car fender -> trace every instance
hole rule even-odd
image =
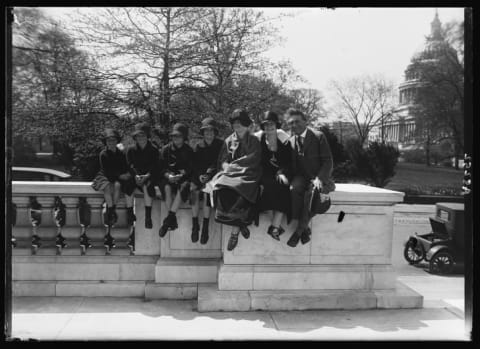
[[[416,236],[410,236],[409,238],[404,241],[404,246],[405,246],[410,242],[411,242],[413,243],[413,247],[414,245],[415,247],[418,242],[418,240]]]
[[[443,250],[449,250],[448,246],[442,245],[436,245],[428,250],[426,254],[426,259],[429,260],[438,252],[442,251]]]

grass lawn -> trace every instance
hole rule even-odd
[[[391,181],[387,184],[386,189],[398,190],[412,193],[427,194],[460,195],[461,191],[463,176],[464,174],[463,169],[457,170],[450,168],[434,166],[427,167],[426,165],[413,163],[399,162],[395,169],[396,174]]]

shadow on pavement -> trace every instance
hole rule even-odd
[[[178,320],[180,328],[184,325],[192,326],[206,320],[209,324],[209,329],[213,334],[218,326],[223,327],[227,325],[235,329],[257,327],[290,332],[308,332],[314,330],[327,328],[338,329],[368,329],[381,332],[389,332],[403,330],[417,330],[429,327],[430,321],[443,320],[461,320],[459,317],[443,308],[353,310],[324,310],[290,311],[220,312],[196,313],[196,301],[156,300],[148,301],[138,298],[125,298],[103,297],[93,298],[71,297],[19,297],[14,299],[13,306],[13,314],[41,315],[73,313],[73,319],[68,326],[73,327],[78,326],[81,331],[98,331],[100,326],[107,330],[121,331],[123,326],[130,331],[135,331],[137,326],[139,331],[145,330],[144,326],[148,323],[148,327],[155,328],[166,321]],[[123,323],[121,319],[126,314],[140,321],[127,321]]]

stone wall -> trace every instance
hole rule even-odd
[[[135,255],[131,256],[124,244],[129,232],[125,217],[125,205],[122,199],[118,206],[119,221],[111,233],[119,243],[110,256],[105,255],[101,243],[105,229],[101,221],[102,194],[94,191],[88,182],[13,182],[13,200],[17,205],[17,221],[12,234],[24,244],[13,250],[14,295],[54,295],[61,296],[90,295],[137,296],[149,298],[198,298],[199,310],[237,310],[220,300],[249,298],[249,310],[260,308],[270,309],[270,304],[277,304],[275,309],[282,309],[282,301],[286,309],[327,307],[328,300],[335,303],[340,298],[347,301],[341,307],[387,307],[421,306],[421,296],[398,285],[392,263],[398,256],[398,247],[394,248],[394,205],[403,201],[403,193],[355,184],[338,184],[335,192],[331,193],[332,205],[327,214],[315,216],[311,221],[312,239],[309,243],[292,248],[285,244],[295,227],[282,223],[286,230],[279,243],[266,234],[270,219],[270,213],[261,214],[259,227],[250,226],[251,236],[247,241],[241,237],[236,249],[232,253],[226,250],[230,228],[210,221],[210,239],[206,245],[190,242],[191,210],[186,204],[177,213],[179,229],[169,232],[162,240],[157,234],[166,212],[163,202],[155,199],[152,210],[153,229],[144,229],[143,197],[137,192],[135,202],[136,226]],[[52,218],[53,197],[60,196],[67,207],[67,222],[62,232],[71,245],[55,256],[55,248],[41,247],[36,255],[32,257],[28,244],[32,229],[28,213],[28,196],[35,196],[44,208],[42,223],[37,232],[43,239],[53,238],[57,231]],[[92,224],[86,232],[101,245],[90,250],[82,257],[76,244],[81,231],[77,214],[78,197],[86,197],[92,208]],[[341,211],[346,212],[342,223],[336,220]],[[402,234],[406,234],[408,228],[401,227]],[[305,305],[302,299],[314,299]],[[401,208],[408,214],[408,207]]]

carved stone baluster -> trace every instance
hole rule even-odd
[[[57,227],[57,234],[55,244],[57,248],[57,254],[60,255],[62,251],[67,245],[65,241],[66,240],[62,235],[62,229],[66,222],[66,207],[59,196],[56,196],[54,200],[53,215],[54,221]]]
[[[80,244],[81,252],[82,256],[86,254],[86,250],[92,246],[86,232],[91,223],[91,207],[88,203],[86,197],[80,197],[78,206],[77,215],[78,220],[81,227]]]
[[[37,201],[36,197],[31,196],[29,199],[30,200],[29,207],[29,214],[32,226],[32,239],[31,244],[32,250],[32,254],[36,254],[38,249],[41,245],[41,240],[37,233],[38,231],[38,227],[40,226],[42,217],[42,205]]]

